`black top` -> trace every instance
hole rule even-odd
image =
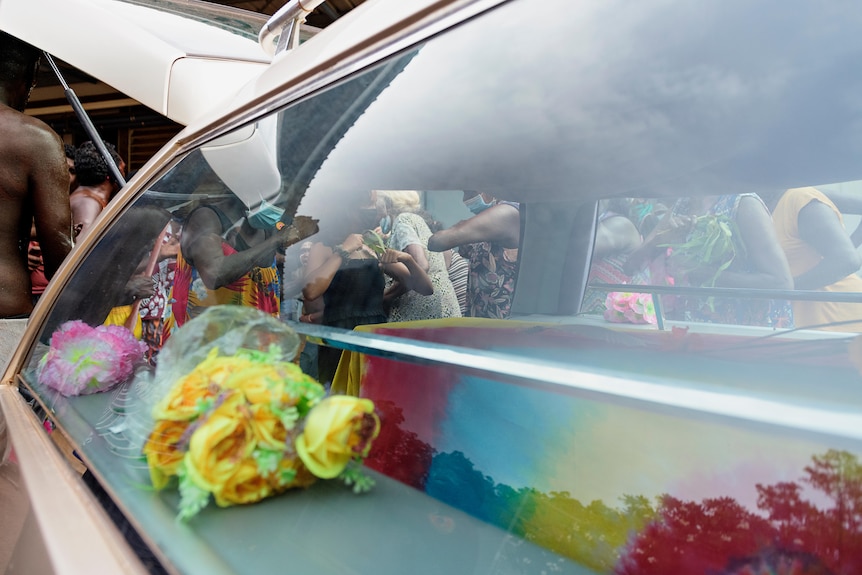
[[[352,329],[358,325],[386,322],[387,317],[383,307],[383,294],[385,286],[384,276],[375,257],[365,259],[348,259],[336,273],[324,295],[324,306],[323,325]]]

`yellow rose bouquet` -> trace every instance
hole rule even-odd
[[[213,500],[220,507],[252,503],[292,488],[307,487],[318,479],[341,478],[357,492],[368,490],[373,482],[356,467],[347,464],[365,458],[381,427],[372,401],[346,396],[326,396],[323,386],[301,371],[297,365],[285,360],[282,351],[273,345],[269,350],[238,348],[228,354],[215,347],[210,348],[204,359],[173,383],[152,409],[153,427],[143,446],[152,484],[158,490],[171,485],[175,478],[180,492],[179,519],[190,519]]]

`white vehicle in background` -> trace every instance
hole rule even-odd
[[[664,200],[773,191],[808,186],[854,194],[861,179],[858,92],[862,84],[860,14],[856,6],[730,1],[699,3],[536,0],[369,0],[303,44],[292,28],[310,6],[294,1],[267,22],[202,2],[166,0],[0,0],[0,27],[188,126],[138,171],[50,283],[0,384],[0,404],[32,507],[9,572],[68,573],[406,573],[744,574],[753,573],[862,573],[862,356],[856,333],[709,323],[661,316],[672,297],[862,302],[862,294],[651,285],[640,288],[659,303],[657,325],[610,323],[581,309],[588,290],[624,290],[591,284],[590,271],[605,200],[627,198]],[[378,487],[361,497],[317,487],[240,508],[208,509],[188,525],[174,521],[176,496],[142,487],[140,453],[127,452],[122,419],[135,402],[115,392],[68,399],[39,384],[34,371],[56,327],[72,319],[99,326],[116,304],[137,262],[128,251],[149,252],[157,240],[134,229],[136,208],[156,205],[181,220],[190,204],[213,197],[235,196],[252,211],[265,201],[320,221],[320,236],[341,232],[352,195],[374,190],[420,190],[425,208],[449,226],[468,215],[460,203],[464,191],[478,190],[519,205],[521,222],[517,280],[509,320],[467,318],[344,329],[291,322],[296,331],[323,345],[346,350],[333,389],[372,398],[383,413],[383,433],[367,463]],[[149,550],[133,549],[58,451],[18,389],[26,390],[71,445]],[[69,40],[68,24],[80,18],[101,34]],[[542,26],[525,25],[541,13]]]

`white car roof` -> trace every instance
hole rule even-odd
[[[293,79],[306,78],[318,72],[329,72],[341,66],[350,66],[348,55],[367,48],[378,38],[386,43],[393,30],[402,31],[416,25],[428,13],[433,13],[435,19],[443,19],[448,14],[460,9],[462,19],[465,7],[479,11],[502,0],[449,0],[442,2],[438,0],[366,0],[357,7],[325,28],[325,32],[315,36],[313,41],[303,43],[296,49],[276,54],[269,65],[236,92],[233,98],[223,106],[199,117],[196,126],[206,126],[233,110],[241,108],[252,101],[280,91]],[[427,33],[432,27],[426,26],[423,31]]]
[[[179,123],[186,125],[235,93],[243,85],[266,68],[271,58],[258,44],[257,35],[267,16],[193,0],[178,2],[171,0],[3,0],[0,4],[0,29],[36,46]]]

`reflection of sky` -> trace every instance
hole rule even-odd
[[[548,16],[540,29],[526,31],[517,1],[424,46],[333,151],[310,188],[330,191],[353,189],[482,189],[509,198],[535,191],[570,196],[573,191],[592,190],[605,194],[628,192],[650,185],[655,192],[727,191],[727,185],[743,188],[852,179],[860,144],[855,125],[844,121],[859,109],[859,78],[845,71],[862,53],[862,41],[855,32],[862,14],[847,5],[847,15],[806,2],[727,2],[707,4],[672,1],[633,4],[601,1],[572,3],[554,0],[541,5]],[[828,144],[808,139],[829,134]]]
[[[571,402],[560,401],[558,396],[540,393],[525,387],[506,385],[476,377],[463,376],[463,384],[456,387],[451,393],[448,400],[447,416],[435,447],[440,452],[461,451],[482,472],[492,476],[493,481],[515,487],[530,486],[546,491],[548,485],[538,485],[537,481],[547,479],[544,474],[537,474],[544,464],[548,452],[546,442],[552,438],[564,437],[571,440],[575,436],[578,423],[572,416]]]
[[[756,484],[770,485],[782,481],[800,481],[813,455],[825,453],[827,446],[782,435],[700,420],[666,415],[549,393],[512,385],[503,385],[467,375],[449,396],[447,417],[434,447],[441,453],[460,451],[474,464],[475,468],[496,482],[516,488],[531,487],[544,492],[565,491],[582,502],[597,500],[614,507],[623,495],[642,495],[652,498],[667,492],[684,500],[700,501],[705,498],[730,496],[750,509],[756,509]]]

